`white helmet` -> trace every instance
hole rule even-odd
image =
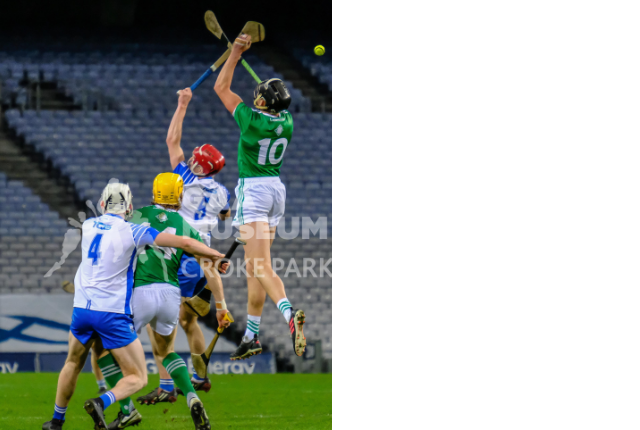
[[[102,193],[100,205],[102,213],[108,213],[125,214],[125,218],[129,216],[133,213],[132,198],[132,194],[128,184],[116,183],[109,183],[104,189]]]

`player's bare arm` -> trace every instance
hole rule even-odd
[[[212,264],[211,260],[196,256],[198,262],[203,270],[207,283],[206,288],[210,290],[215,300],[216,306],[216,316],[219,326],[225,328],[229,326],[230,322],[224,318],[228,312],[224,296],[222,281],[218,272],[216,264]],[[229,263],[224,263],[221,268],[224,274]]]
[[[180,145],[181,141],[183,120],[185,116],[188,105],[192,97],[192,93],[190,88],[185,88],[179,92],[178,106],[177,107],[169,127],[166,141],[168,148],[172,169],[175,169],[177,165],[185,159],[183,150]]]
[[[234,71],[237,64],[240,59],[242,53],[249,49],[251,45],[251,35],[241,34],[235,41],[229,58],[218,75],[214,89],[229,112],[233,114],[233,113],[236,108],[242,101],[242,99],[230,89]]]
[[[178,236],[167,233],[159,233],[156,238],[154,243],[159,246],[163,247],[178,248],[183,250],[190,254],[211,259],[214,263],[218,260],[225,257],[224,255],[200,242],[194,239],[189,238],[185,236]]]

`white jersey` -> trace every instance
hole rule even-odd
[[[106,214],[99,217],[86,220],[82,226],[82,261],[76,274],[74,282],[75,286],[74,307],[98,311],[132,315],[130,304],[133,287],[137,252],[143,250],[145,246],[153,244],[159,232],[151,227],[130,223],[118,216],[111,214]]]
[[[218,214],[229,210],[230,193],[223,185],[217,182],[212,177],[198,177],[191,172],[187,164],[183,161],[174,169],[173,173],[179,174],[183,179],[184,183],[184,194],[181,208],[178,212],[190,225],[200,232],[203,240],[210,247],[210,231],[214,229],[218,222]]]

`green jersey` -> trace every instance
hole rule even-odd
[[[293,119],[291,113],[285,110],[281,111],[278,116],[262,112],[257,109],[251,109],[245,104],[241,102],[234,111],[233,115],[241,130],[238,152],[238,166],[240,178],[273,176],[279,176],[281,167],[286,149],[291,140],[293,131]]]
[[[138,257],[134,278],[134,287],[156,283],[168,283],[179,288],[178,271],[184,251],[180,249],[171,248],[146,246]],[[167,233],[179,236],[186,236],[202,242],[199,233],[185,221],[181,215],[174,211],[165,209],[158,206],[146,206],[134,212],[131,222],[136,224],[149,225],[162,233]]]

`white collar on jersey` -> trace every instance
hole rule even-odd
[[[280,118],[280,116],[279,115],[275,115],[265,112],[262,111],[258,109],[253,109],[254,111],[269,117],[274,118]]]

